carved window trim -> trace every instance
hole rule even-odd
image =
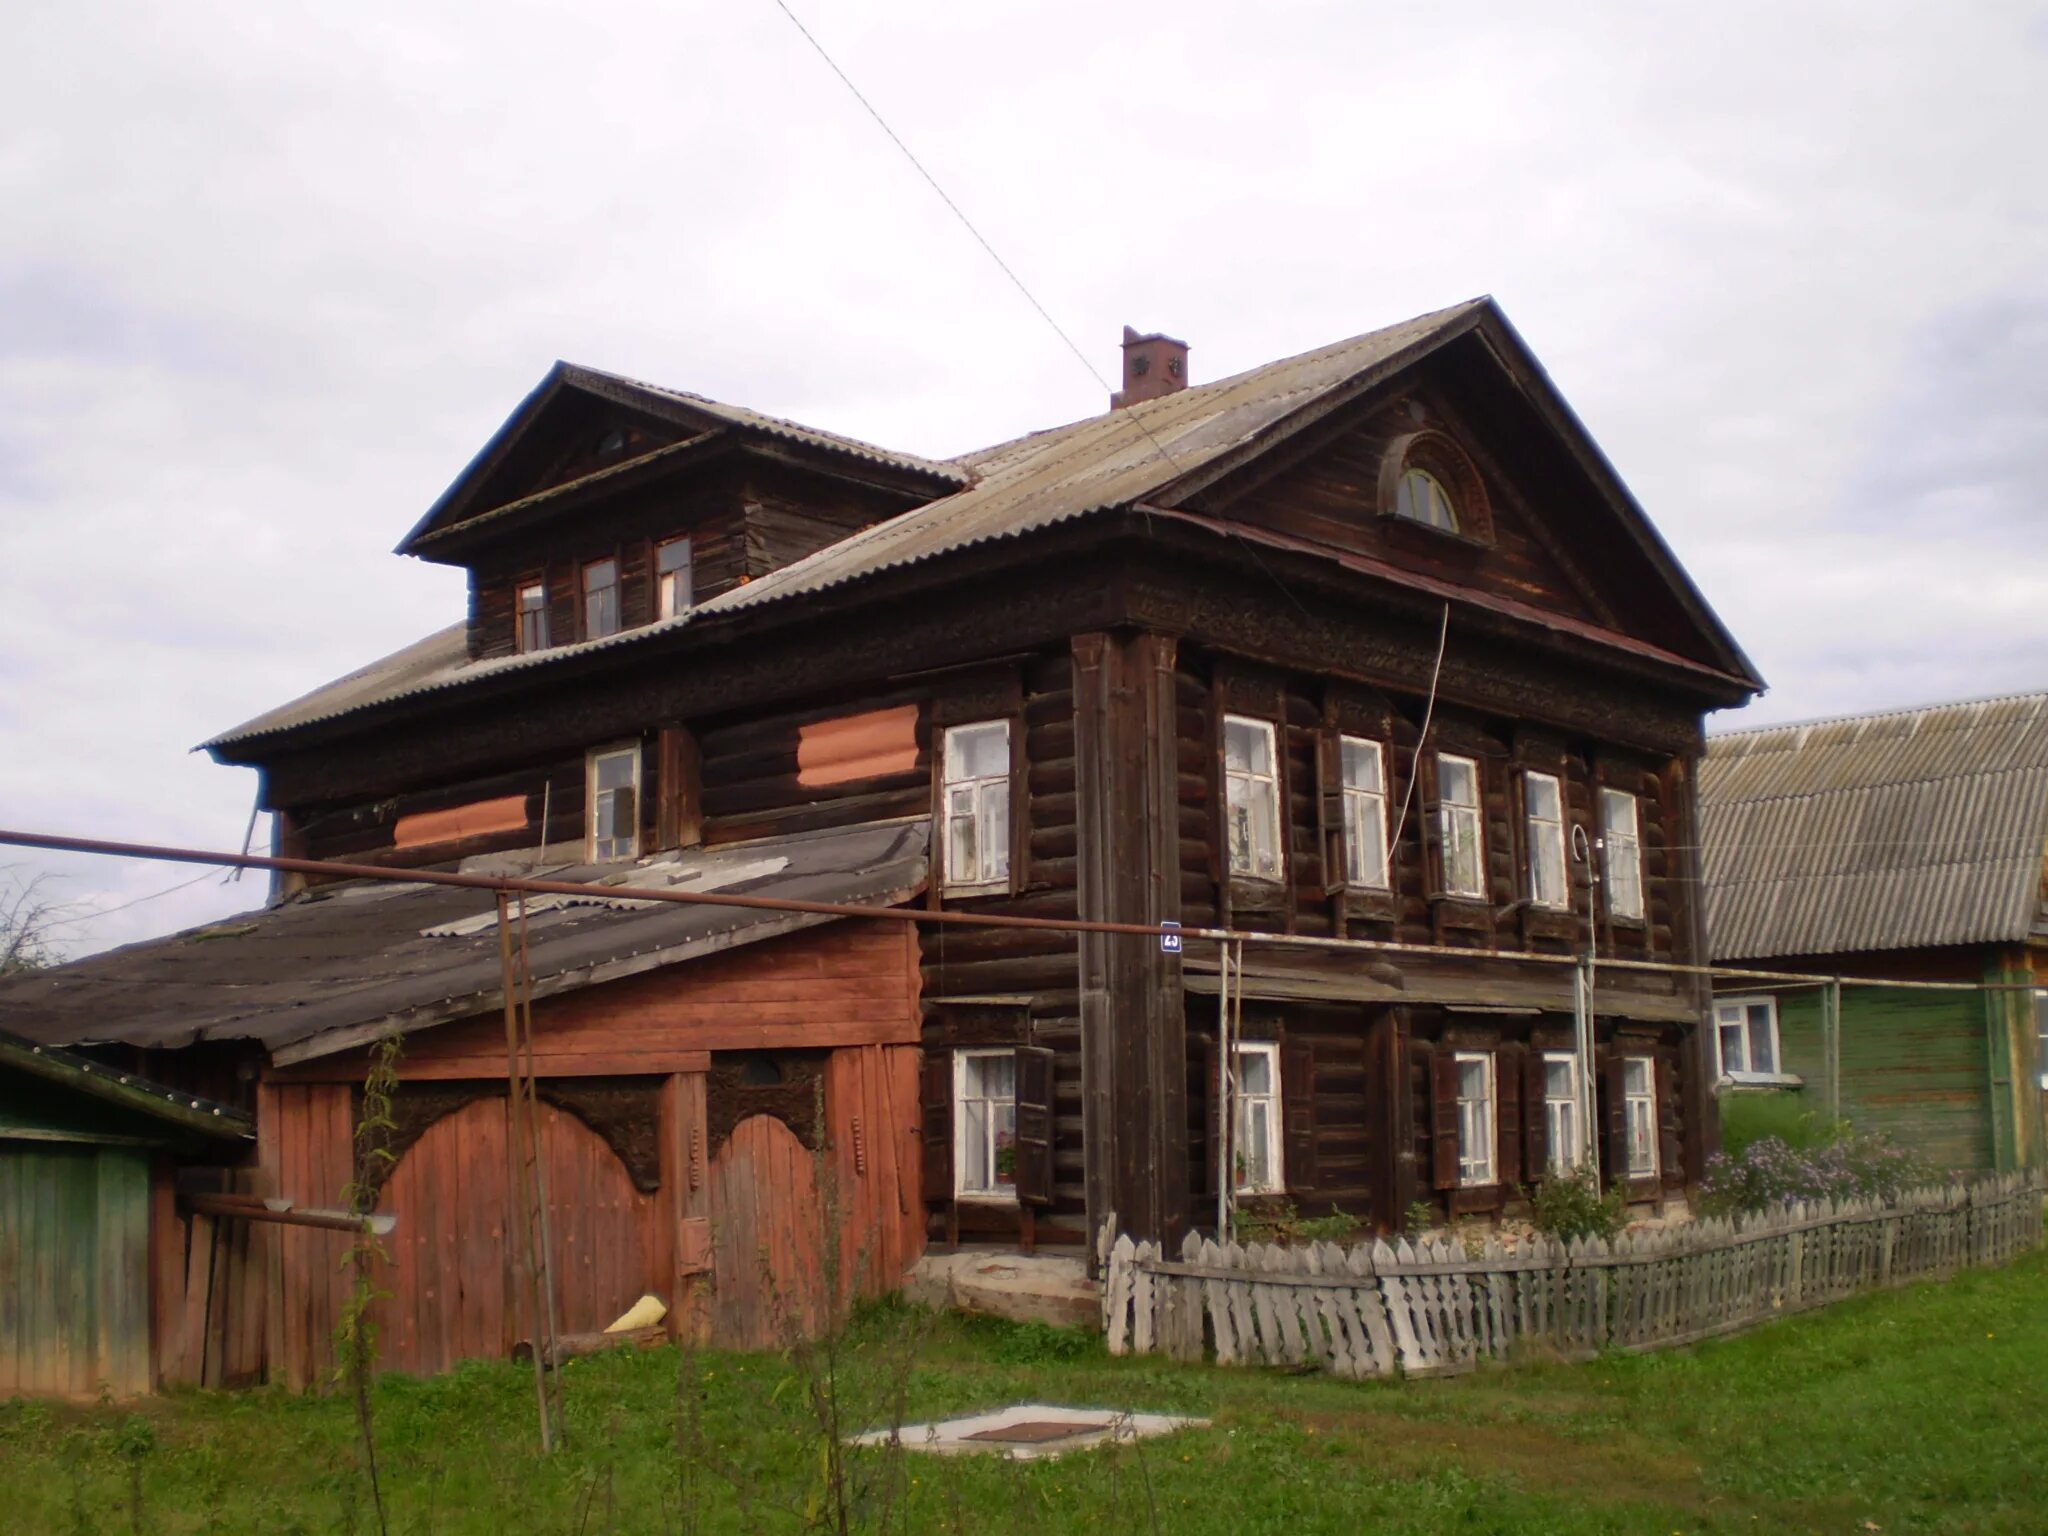
[[[1428,429],[1398,436],[1389,443],[1381,459],[1378,480],[1377,513],[1402,527],[1425,530],[1430,536],[1490,546],[1496,537],[1484,480],[1471,456],[1450,436],[1440,431]],[[1421,471],[1438,484],[1449,501],[1456,527],[1446,528],[1399,512],[1403,480],[1411,471]]]

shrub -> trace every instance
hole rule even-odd
[[[1282,1201],[1276,1204],[1238,1211],[1234,1224],[1234,1235],[1239,1242],[1290,1245],[1328,1241],[1342,1244],[1355,1240],[1363,1229],[1360,1220],[1332,1205],[1328,1216],[1308,1217],[1302,1216],[1291,1201]]]
[[[1583,1236],[1610,1239],[1620,1233],[1627,1224],[1625,1200],[1619,1185],[1602,1193],[1595,1170],[1587,1166],[1565,1174],[1554,1174],[1542,1181],[1531,1200],[1533,1225],[1538,1232],[1567,1242]]]
[[[1843,1127],[1826,1144],[1800,1148],[1776,1136],[1763,1136],[1747,1144],[1739,1154],[1719,1153],[1710,1159],[1701,1185],[1702,1209],[1709,1215],[1764,1212],[1803,1202],[1893,1198],[1936,1177],[1935,1170],[1920,1157],[1880,1134],[1852,1132]]]
[[[1727,1093],[1720,1098],[1721,1150],[1731,1157],[1741,1157],[1753,1143],[1772,1137],[1797,1151],[1815,1150],[1841,1138],[1847,1127],[1822,1116],[1800,1093],[1785,1091]]]

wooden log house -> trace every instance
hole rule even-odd
[[[579,917],[540,970],[560,1188],[589,1191],[573,1240],[635,1257],[590,1290],[573,1330],[637,1287],[684,1296],[682,1223],[702,1211],[707,1174],[798,1269],[796,1149],[824,1149],[867,1188],[845,1234],[885,1284],[928,1242],[1083,1243],[1102,1220],[1172,1244],[1207,1217],[1223,1166],[1243,1194],[1396,1227],[1417,1201],[1454,1214],[1502,1211],[1570,1154],[1571,971],[1520,954],[1703,961],[1694,786],[1705,712],[1741,703],[1762,684],[1499,309],[1484,298],[1195,388],[1181,342],[1126,332],[1125,387],[1107,413],[945,462],[897,453],[694,396],[558,363],[399,546],[469,573],[467,619],[207,743],[217,760],[258,767],[282,852],[324,861],[522,871],[576,865],[593,881],[735,865],[739,890],[806,875],[805,890],[911,906],[1388,941],[1384,954],[1246,945],[1235,1114],[1222,1115],[1217,946],[1169,954],[1151,937],[848,922],[667,938],[629,953],[616,914]],[[137,1014],[67,1012],[60,987],[0,988],[20,1030],[140,1051],[161,1074],[223,1054],[258,1121],[263,1177],[329,1193],[373,1033],[407,1029],[400,1101],[412,1140],[389,1180],[421,1270],[399,1290],[398,1361],[428,1368],[503,1344],[493,1209],[462,1178],[502,1157],[502,1098],[490,1099],[493,984],[385,898],[292,877],[270,911],[200,952],[218,984],[241,943],[266,985],[215,1015],[133,992]],[[1701,986],[1679,975],[1604,971],[1596,1001],[1603,1166],[1637,1201],[1663,1201],[1697,1179],[1714,1130]],[[274,1371],[302,1381],[318,1366],[327,1276],[286,1247],[268,1329]],[[275,974],[302,913],[315,912],[341,984]],[[66,969],[133,980],[190,962],[175,939]],[[1580,830],[1605,844],[1597,901],[1574,849]],[[896,835],[900,846],[825,857],[819,841]],[[757,1312],[733,1261],[713,1291]],[[578,1075],[614,1092],[607,1108],[575,1099]],[[400,978],[358,989],[366,962]]]

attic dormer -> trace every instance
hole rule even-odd
[[[557,649],[687,615],[697,604],[887,518],[962,487],[969,477],[950,466],[888,451],[721,403],[559,363],[400,544],[398,552],[466,569],[470,578],[469,649],[473,657]]]

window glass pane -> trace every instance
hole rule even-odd
[[[616,580],[616,561],[606,560],[592,563],[584,568],[584,587],[586,592],[592,593],[615,584]]]
[[[1342,774],[1343,784],[1350,788],[1377,791],[1382,788],[1382,772],[1381,751],[1377,743],[1346,737],[1341,742]]]
[[[1630,1058],[1625,1061],[1624,1068],[1625,1091],[1631,1095],[1647,1095],[1650,1090],[1650,1067],[1646,1059]]]
[[[1468,759],[1446,756],[1439,756],[1440,794],[1445,803],[1476,807],[1478,802],[1475,764]]]
[[[963,1121],[962,1150],[963,1154],[962,1187],[969,1190],[985,1190],[991,1187],[993,1172],[989,1141],[988,1106],[984,1098],[967,1097],[961,1106]]]
[[[1551,1057],[1546,1059],[1544,1066],[1546,1098],[1571,1100],[1574,1091],[1573,1082],[1574,1077],[1572,1061],[1568,1058]]]
[[[1766,1003],[1749,1007],[1749,1034],[1748,1041],[1751,1070],[1760,1073],[1774,1073],[1779,1070],[1775,1057],[1772,1024],[1772,1010]]]
[[[1271,1092],[1272,1086],[1271,1056],[1263,1051],[1249,1051],[1239,1053],[1238,1067],[1240,1091],[1246,1094],[1265,1094]]]
[[[638,754],[630,752],[618,752],[603,755],[598,758],[596,772],[597,784],[600,789],[616,787],[632,783]]]
[[[1528,812],[1531,817],[1551,822],[1561,821],[1559,780],[1549,775],[1531,773],[1526,776],[1526,795]]]
[[[1744,1048],[1744,1030],[1740,1021],[1733,1023],[1722,1023],[1719,1027],[1722,1072],[1731,1075],[1748,1071],[1746,1052]]]
[[[945,739],[947,780],[1008,775],[1010,770],[1009,722],[992,722],[970,726],[949,728]]]
[[[543,585],[536,583],[525,586],[520,589],[520,601],[522,609],[531,610],[544,608],[546,603],[546,591]]]
[[[1462,1059],[1457,1064],[1459,1097],[1464,1100],[1484,1098],[1486,1089],[1486,1065],[1482,1059]]]
[[[665,574],[689,569],[691,545],[689,539],[676,539],[664,543],[657,549],[657,569]]]
[[[1272,772],[1272,750],[1269,729],[1264,723],[1226,717],[1225,728],[1225,758],[1227,767],[1268,774]]]

